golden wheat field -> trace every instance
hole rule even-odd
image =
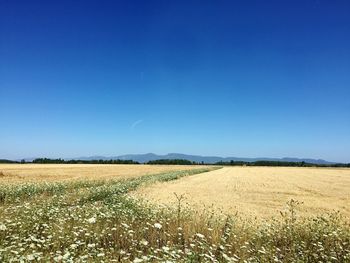
[[[263,218],[279,215],[279,211],[283,210],[286,202],[293,199],[303,203],[300,207],[300,215],[310,216],[338,210],[346,216],[350,216],[350,169],[322,168],[278,167],[225,167],[218,170],[183,178],[179,180],[154,184],[137,190],[137,195],[156,203],[167,204],[176,203],[175,193],[179,196],[183,195],[183,201],[196,208],[212,207],[225,213],[237,213],[242,215]]]
[[[119,164],[121,165],[95,164],[0,164],[0,184],[11,183],[38,182],[53,182],[77,180],[92,180],[125,179],[144,175],[189,169],[200,168],[197,166],[185,166],[187,167],[172,165],[134,165],[126,164],[128,165]]]
[[[252,263],[279,262],[283,263],[306,262],[350,262],[350,239],[349,204],[350,169],[253,167],[215,167],[150,165],[68,165],[16,164],[12,165],[0,165],[0,262],[136,262],[209,262],[220,263],[243,262]],[[183,194],[186,199],[173,204],[175,192],[180,200]],[[326,213],[333,210],[340,210],[346,217],[338,213]],[[294,199],[304,203],[301,207]],[[286,206],[284,213],[277,212]]]

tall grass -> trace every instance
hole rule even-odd
[[[179,196],[176,207],[156,206],[128,195],[129,192],[143,185],[161,181],[173,180],[207,170],[172,172],[119,181],[60,183],[58,188],[43,184],[34,184],[29,187],[17,186],[7,190],[3,187],[7,191],[0,210],[0,262],[215,262],[350,262],[350,223],[338,213],[328,214],[321,217],[309,218],[298,218],[299,202],[292,200],[287,203],[287,210],[273,219],[260,224],[235,215],[231,216],[219,215],[209,210],[198,211],[184,205]]]

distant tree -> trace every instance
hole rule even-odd
[[[304,162],[295,162],[275,161],[266,161],[262,160],[262,161],[249,162],[239,161],[235,161],[231,160],[230,162],[225,162],[221,161],[214,164],[221,165],[228,165],[233,166],[237,165],[242,166],[278,166],[297,167],[309,167],[314,166],[321,167],[325,167],[325,165],[318,164],[312,164]],[[345,164],[340,164],[340,167],[345,167]],[[328,165],[329,167],[335,165]]]
[[[4,159],[0,159],[0,163],[17,163],[19,162],[15,161]]]
[[[198,163],[190,161],[189,160],[181,159],[158,159],[160,160],[155,160],[147,162],[147,164],[154,164],[171,165],[194,165]]]

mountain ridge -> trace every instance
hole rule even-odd
[[[306,158],[286,157],[279,158],[263,157],[252,158],[246,157],[227,157],[213,156],[191,155],[179,153],[170,153],[162,155],[151,153],[146,153],[144,154],[128,154],[108,157],[104,156],[93,156],[74,158],[67,158],[66,160],[76,159],[77,160],[94,160],[98,159],[105,160],[113,160],[117,159],[124,160],[131,160],[136,161],[141,163],[145,163],[151,161],[162,159],[184,159],[189,160],[195,162],[201,162],[210,164],[222,161],[226,162],[233,161],[244,161],[248,162],[263,161],[274,161],[297,162],[303,162],[315,164],[334,164],[337,162],[332,162],[321,159]]]

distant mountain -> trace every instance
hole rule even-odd
[[[145,154],[132,154],[116,156],[111,157],[99,156],[84,157],[76,158],[71,159],[88,160],[94,160],[98,159],[105,160],[115,159],[126,160],[131,160],[136,161],[141,163],[145,163],[151,161],[162,159],[184,159],[196,162],[202,162],[210,164],[215,163],[221,161],[227,162],[231,161],[243,161],[247,162],[264,161],[274,161],[297,162],[301,162],[303,161],[307,163],[320,164],[334,164],[334,162],[330,162],[322,159],[296,158],[287,157],[281,158],[265,158],[267,157],[256,158],[229,157],[190,155],[178,153],[171,153],[164,155],[159,155],[152,153],[147,153]]]

